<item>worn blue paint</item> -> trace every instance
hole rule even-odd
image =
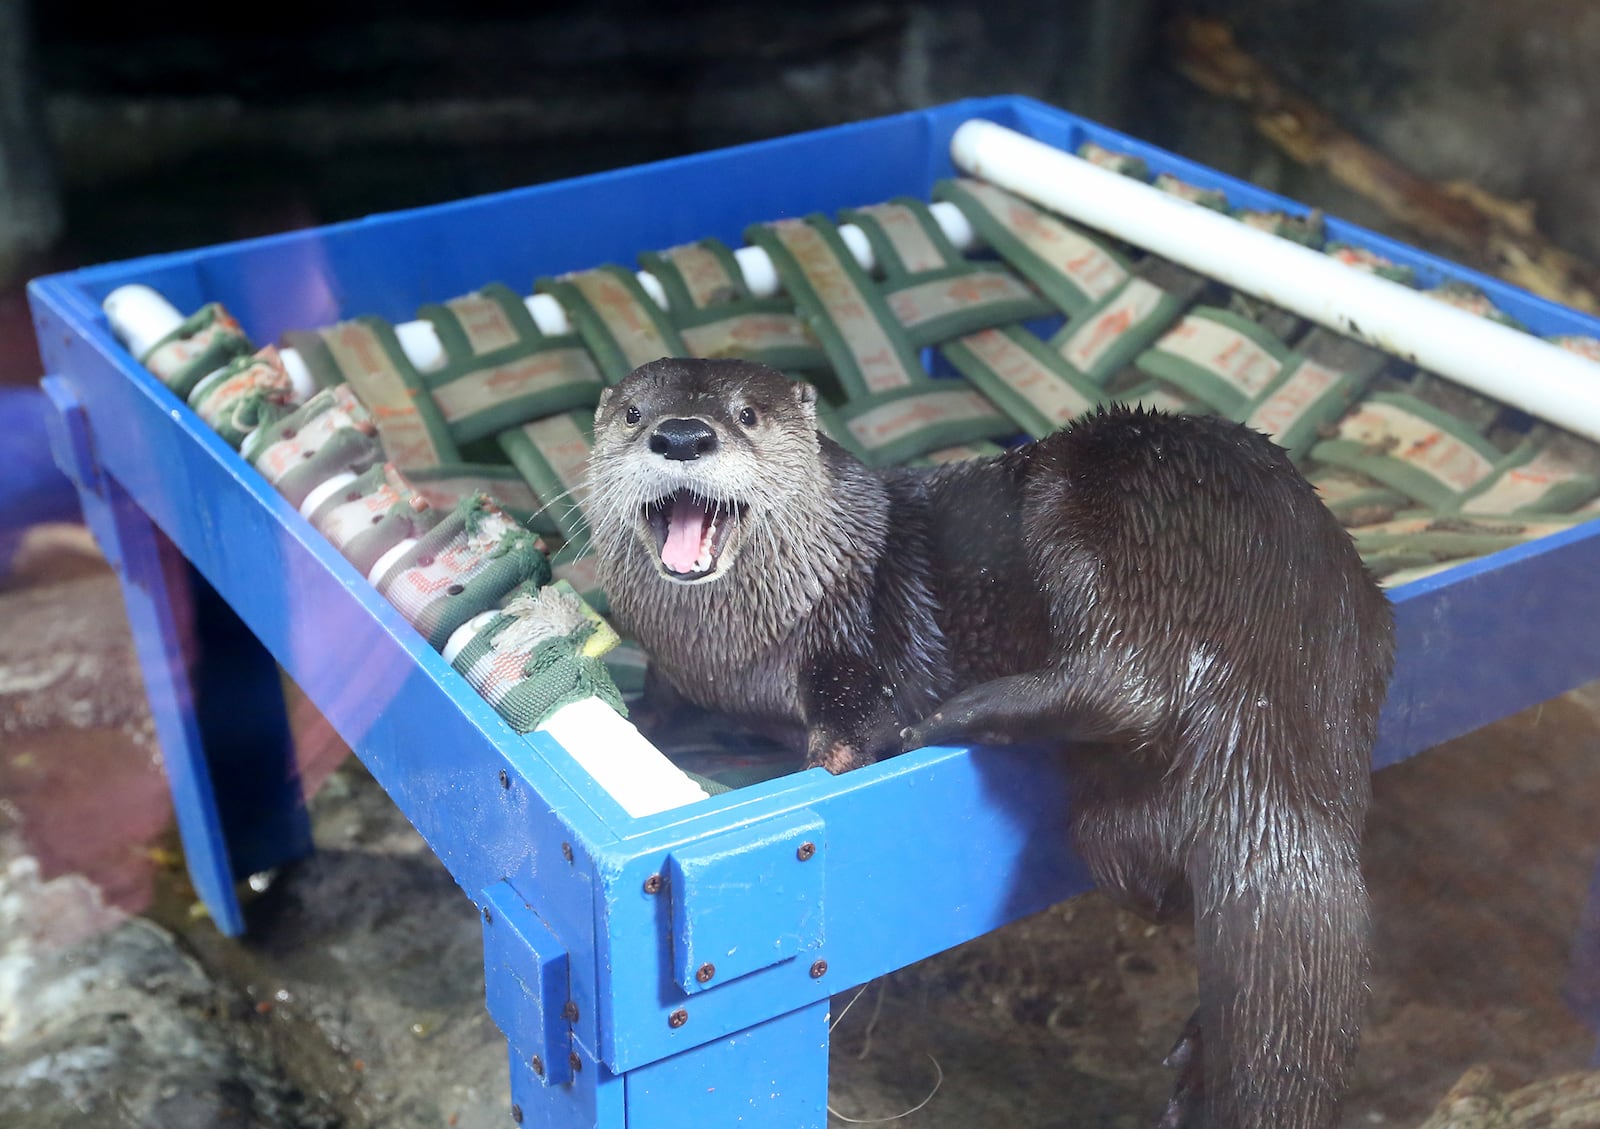
[[[675,1129],[681,1127],[772,1129],[823,1129],[827,1120],[828,1001],[822,1001],[630,1072],[626,1077],[627,1129]]]
[[[766,968],[810,954],[822,946],[825,838],[822,820],[803,810],[728,833],[697,840],[674,850],[667,860],[665,893],[670,906],[674,983],[691,996]]]
[[[1052,761],[1035,750],[929,749],[838,778],[814,770],[646,818],[632,819],[549,737],[516,735],[292,508],[111,339],[98,303],[117,284],[155,285],[183,309],[221,299],[257,339],[366,312],[402,321],[422,302],[443,300],[498,278],[523,291],[536,278],[710,235],[734,242],[748,223],[927,192],[934,179],[951,174],[947,142],[959,122],[981,115],[1069,149],[1092,138],[1256,208],[1303,208],[1025,98],[975,101],[714,153],[321,229],[86,269],[36,281],[29,289],[42,351],[53,381],[53,447],[124,580],[196,885],[224,929],[240,928],[230,889],[243,859],[289,849],[298,800],[282,788],[261,793],[256,816],[278,834],[252,837],[218,793],[235,774],[198,719],[174,629],[183,600],[213,588],[227,606],[192,605],[204,621],[237,616],[350,743],[474,901],[516,928],[486,927],[489,1007],[509,1036],[512,1094],[528,1126],[821,1125],[828,996],[1084,890],[1088,878],[1061,836],[1068,791]],[[1600,524],[1591,523],[1395,591],[1401,650],[1375,760],[1380,766],[1600,675]],[[1464,278],[1538,333],[1600,333],[1599,322],[1332,219],[1329,233],[1415,267],[1425,279]],[[566,1082],[532,1073],[533,1048],[559,1046],[564,1028],[551,1017],[564,958],[576,1069]],[[805,871],[774,869],[791,832],[815,825],[826,831]],[[204,581],[167,585],[159,559],[169,540]],[[794,956],[740,962],[794,926]],[[643,890],[651,874],[667,874],[667,889],[654,897]],[[692,975],[708,959],[719,971],[704,985]],[[749,921],[740,921],[739,886],[749,886]]]

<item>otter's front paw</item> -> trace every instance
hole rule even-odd
[[[929,746],[967,745],[1006,742],[1006,736],[988,732],[980,723],[975,710],[958,697],[917,723],[901,730],[901,751],[905,752]]]

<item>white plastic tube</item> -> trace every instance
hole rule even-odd
[[[959,127],[952,140],[952,156],[958,167],[1040,205],[1292,311],[1590,439],[1600,442],[1600,365],[1538,338],[1440,302],[1405,286],[1349,267],[1330,257],[1100,167],[991,122],[972,120]]]
[[[112,292],[102,304],[114,331],[137,357],[182,322],[182,315],[156,291],[144,285],[129,285]],[[443,367],[446,357],[430,321],[420,320],[395,325],[396,335],[410,362],[423,373]],[[781,282],[767,252],[759,247],[747,246],[733,252],[748,287],[756,297],[767,297],[781,292]],[[548,334],[570,334],[572,326],[559,302],[549,295],[537,294],[524,298],[524,304],[540,330]],[[934,203],[930,210],[945,234],[958,249],[967,250],[976,244],[975,232],[957,207],[949,203]],[[874,253],[864,231],[848,223],[838,228],[842,239],[864,271],[876,268]],[[281,349],[280,356],[302,400],[308,397],[315,387],[309,370],[295,349]],[[670,308],[665,290],[653,275],[641,271],[636,275],[647,294],[663,309]]]

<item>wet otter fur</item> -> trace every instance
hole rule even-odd
[[[1072,835],[1101,888],[1119,902],[1157,919],[1194,910],[1200,1005],[1171,1056],[1180,1078],[1162,1126],[1309,1128],[1333,1125],[1360,1027],[1370,921],[1358,860],[1376,721],[1392,664],[1391,610],[1340,527],[1279,447],[1229,421],[1107,407],[1058,432],[997,457],[931,468],[868,468],[815,430],[815,391],[751,362],[664,360],[643,366],[609,392],[598,409],[586,509],[614,617],[651,652],[660,674],[688,700],[788,734],[814,764],[839,772],[924,744],[1047,741],[1059,746],[1073,773]]]

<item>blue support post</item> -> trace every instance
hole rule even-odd
[[[1564,995],[1568,1007],[1600,1038],[1600,860],[1597,860],[1574,942]],[[1591,1064],[1600,1068],[1600,1042],[1597,1042]]]
[[[514,1040],[509,1048],[512,1123],[522,1129],[627,1129],[631,1125],[625,1105],[625,1076],[617,1075],[578,1049],[573,1050],[575,1068],[566,1082],[550,1085],[537,1074],[529,1057],[520,1052]],[[683,1121],[681,1125],[711,1128],[710,1123]]]
[[[57,415],[51,422],[52,451],[78,490],[86,519],[118,576],[164,762],[191,881],[219,929],[230,936],[243,933],[243,917],[233,884],[247,875],[302,856],[311,850],[310,830],[275,663],[227,605],[114,479],[93,462],[84,416],[71,389],[57,377],[44,383]]]
[[[770,1126],[785,1129],[824,1129],[827,1120],[829,1003],[826,999],[725,1037],[626,1073],[626,1129],[732,1129],[743,1126]]]

